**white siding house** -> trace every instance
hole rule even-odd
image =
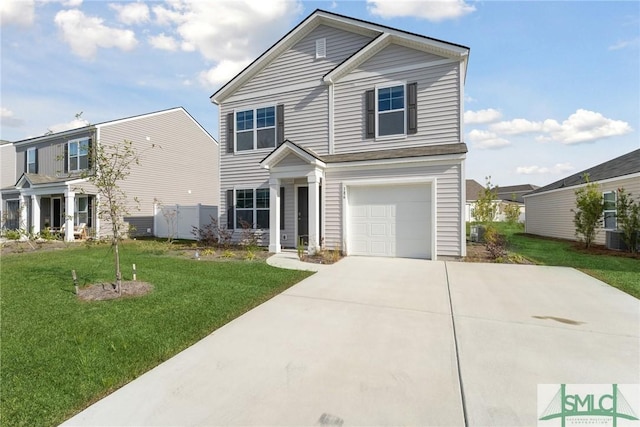
[[[573,211],[576,207],[576,200],[575,191],[579,188],[585,186],[584,175],[588,174],[590,182],[594,182],[599,185],[603,195],[607,194],[615,199],[615,193],[620,188],[624,188],[627,193],[632,193],[632,197],[636,200],[640,200],[640,148],[624,155],[582,171],[538,189],[524,196],[526,211],[526,218],[525,225],[527,233],[545,236],[572,240],[576,240]],[[612,217],[607,213],[607,220],[596,235],[595,244],[605,244],[606,230],[616,230],[615,212]]]
[[[469,51],[467,47],[324,11],[316,10],[244,70],[211,96],[211,101],[219,105],[221,150],[220,155],[221,222],[233,229],[249,226],[262,231],[271,252],[279,252],[282,247],[295,247],[302,240],[312,253],[320,246],[339,249],[350,255],[392,256],[435,259],[439,256],[465,256],[464,210],[465,192],[464,165],[467,149],[462,140],[463,89]]]
[[[135,228],[134,235],[154,235],[154,201],[170,204],[197,205],[219,205],[218,143],[185,109],[179,107],[172,109],[106,122],[67,131],[15,142],[14,173],[13,184],[1,190],[3,208],[19,209],[19,227],[38,232],[46,228],[59,230],[64,225],[67,240],[74,240],[73,227],[85,223],[89,235],[103,237],[111,230],[97,216],[101,197],[85,177],[92,169],[91,148],[94,143],[115,146],[126,140],[131,141],[140,159],[139,164],[132,165],[129,176],[118,185],[127,195],[129,215],[122,220]]]

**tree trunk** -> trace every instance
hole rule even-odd
[[[116,274],[116,290],[119,295],[121,295],[122,276],[121,275],[120,267],[119,248],[118,240],[117,237],[114,241],[115,266]]]

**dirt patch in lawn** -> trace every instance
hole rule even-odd
[[[123,281],[121,287],[121,294],[117,294],[115,287],[112,283],[99,283],[83,287],[79,289],[78,298],[85,301],[96,301],[109,300],[121,298],[139,297],[147,294],[153,290],[153,285],[146,282],[134,281]]]

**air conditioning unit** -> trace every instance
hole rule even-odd
[[[475,225],[470,227],[470,240],[473,242],[484,242],[484,236],[486,229],[483,225]]]
[[[619,230],[606,230],[606,247],[609,249],[623,251],[628,251],[628,247],[623,238],[623,232]],[[640,234],[637,242],[637,248],[640,248]]]

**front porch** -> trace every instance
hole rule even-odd
[[[75,187],[79,180],[69,181],[59,178],[45,177],[32,174],[24,174],[15,186],[18,191],[19,212],[19,228],[23,229],[30,233],[36,234],[47,230],[52,233],[60,233],[65,241],[72,241],[85,238],[96,233],[98,224],[95,208],[98,201],[98,195],[86,194]]]
[[[311,255],[322,246],[322,188],[326,164],[312,152],[302,148],[287,140],[261,161],[261,167],[269,170],[269,251],[273,253],[280,253],[282,249],[282,232],[285,228],[281,220],[283,214],[282,191],[285,187],[294,188],[294,210],[295,214],[294,225],[295,226],[293,248],[303,244]]]

